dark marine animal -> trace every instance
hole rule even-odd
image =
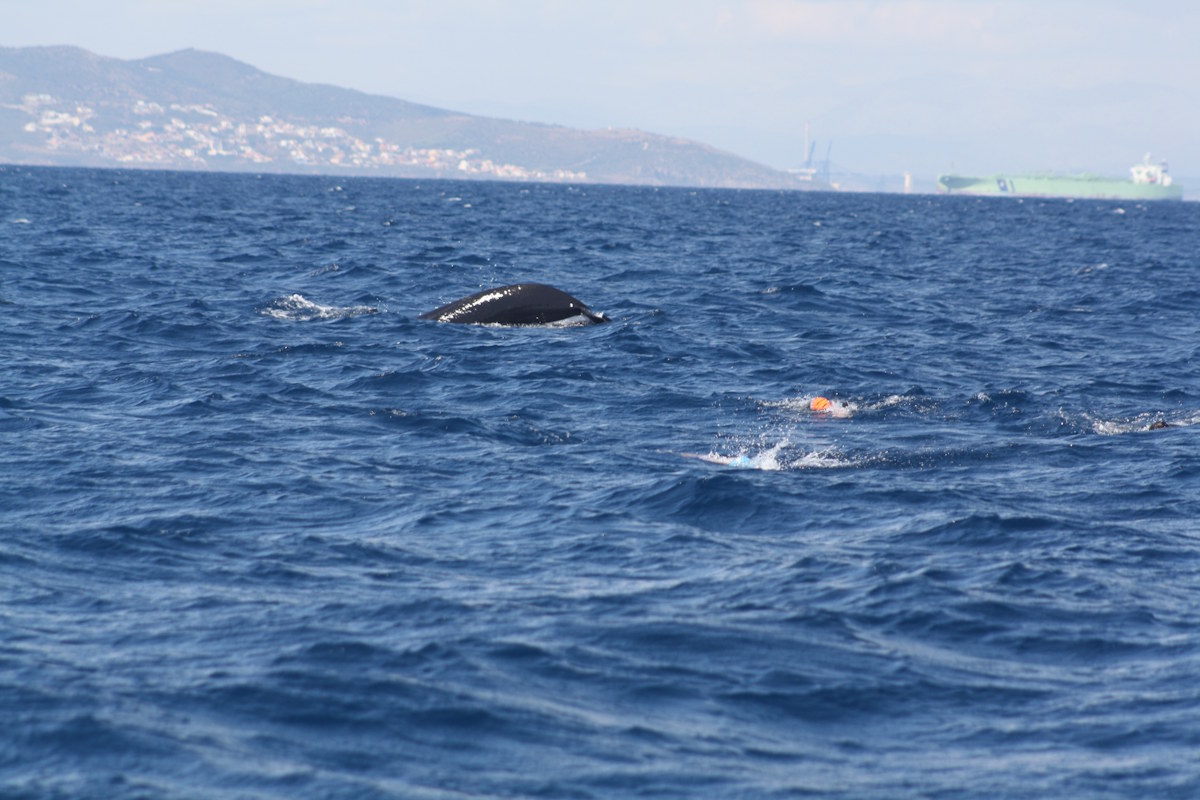
[[[576,298],[554,287],[536,283],[521,283],[483,290],[419,315],[419,319],[429,319],[444,322],[508,326],[590,324],[608,322],[608,317],[602,313],[594,312]]]

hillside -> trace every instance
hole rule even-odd
[[[99,56],[82,49],[65,47],[0,48],[0,161],[23,164],[111,166],[235,171],[319,173],[760,188],[808,188],[793,176],[689,140],[630,130],[584,130],[476,116],[326,85],[305,83],[272,75],[220,54],[191,50],[129,61]]]

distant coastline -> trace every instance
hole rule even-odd
[[[584,131],[565,127],[480,117],[325,85],[310,84],[270,75],[225,55],[189,50],[134,61],[106,58],[75,47],[0,48],[0,161],[14,164],[507,180],[520,181],[786,189],[830,188],[693,141],[631,130]]]

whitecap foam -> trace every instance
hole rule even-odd
[[[1075,275],[1089,274],[1094,271],[1102,271],[1109,268],[1109,264],[1106,262],[1101,262],[1094,265],[1089,265],[1077,268],[1074,272]]]
[[[311,301],[299,294],[292,294],[275,300],[261,311],[262,315],[278,319],[302,321],[332,319],[378,313],[378,309],[370,306],[349,306],[345,307],[325,306]]]
[[[1193,412],[1186,414],[1166,414],[1155,412],[1146,412],[1132,417],[1107,419],[1084,413],[1084,418],[1089,424],[1092,431],[1096,434],[1108,436],[1139,432],[1192,426],[1200,422],[1200,412]]]

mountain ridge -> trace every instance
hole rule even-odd
[[[21,164],[69,165],[528,180],[744,188],[816,188],[791,175],[692,140],[627,129],[588,130],[474,115],[321,83],[308,83],[274,75],[226,55],[191,48],[134,60],[111,59],[75,46],[0,47],[0,161]]]

